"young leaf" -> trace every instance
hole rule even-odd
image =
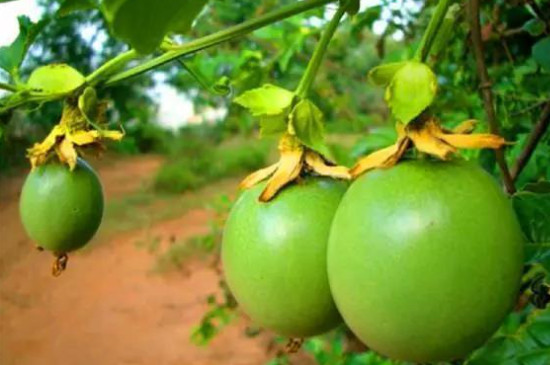
[[[550,37],[545,37],[537,42],[532,48],[532,55],[536,62],[540,64],[544,68],[550,72]]]
[[[139,52],[145,54],[153,52],[161,43],[163,39],[169,32],[186,33],[190,30],[193,21],[207,2],[207,0],[160,0],[153,2],[146,0],[104,0],[102,9],[114,32],[117,36],[127,42]]]
[[[287,117],[286,113],[283,113],[275,115],[266,115],[260,117],[260,135],[263,137],[275,136],[279,135],[287,130]]]
[[[266,84],[261,87],[247,91],[234,99],[234,102],[248,109],[252,115],[257,117],[268,116],[274,116],[282,113],[291,106],[292,101],[294,97],[294,93],[285,89],[270,84]]]
[[[291,123],[297,138],[305,145],[323,155],[328,154],[328,149],[324,143],[324,135],[323,114],[314,103],[307,99],[303,99],[294,107],[289,117]]]
[[[9,73],[13,75],[23,60],[28,49],[40,31],[48,21],[44,20],[37,22],[39,23],[34,23],[26,16],[18,16],[19,28],[19,34],[12,44],[8,46],[0,47],[0,67]]]
[[[65,64],[52,64],[50,65],[42,66],[35,69],[31,74],[27,82],[27,86],[32,89],[43,92],[53,94],[70,92],[84,84],[85,80],[83,75],[73,68]]]
[[[427,65],[417,62],[408,62],[396,72],[389,85],[386,89],[385,98],[396,119],[402,123],[406,124],[416,117],[432,103],[437,91],[437,80],[435,75]]]
[[[544,31],[545,27],[545,23],[542,21],[536,18],[532,19],[531,19],[525,23],[522,27],[522,29],[523,29],[533,36],[537,36],[541,35]]]
[[[92,0],[64,0],[57,12],[57,15],[61,17],[66,16],[74,12],[79,11],[84,11],[94,9],[96,8],[96,3]]]
[[[405,66],[407,62],[397,62],[385,64],[375,67],[369,71],[368,76],[369,81],[373,84],[377,86],[384,86],[388,85],[391,81],[396,72],[404,66]]]

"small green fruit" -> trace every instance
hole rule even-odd
[[[83,159],[78,159],[77,164],[73,172],[67,166],[57,163],[42,165],[30,172],[25,181],[20,198],[20,213],[23,225],[27,233],[38,246],[58,254],[70,252],[84,246],[95,234],[100,224],[103,213],[103,195],[101,183],[92,168]]]

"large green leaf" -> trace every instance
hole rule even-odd
[[[112,28],[115,35],[127,42],[140,53],[151,53],[159,46],[166,35],[171,32],[184,34],[189,31],[194,20],[208,0],[159,0],[155,1],[143,0],[103,0],[103,11]]]
[[[385,98],[392,112],[398,121],[406,124],[416,117],[432,103],[436,94],[437,88],[437,80],[435,75],[427,65],[417,62],[407,62],[404,66],[398,69],[395,73],[390,83],[386,89]]]
[[[8,46],[0,47],[0,67],[9,73],[13,75],[16,71],[23,60],[28,49],[36,37],[47,21],[43,20],[37,23],[33,23],[27,16],[18,16],[19,28],[19,34],[12,44]]]
[[[532,49],[532,55],[535,60],[544,68],[548,71],[550,71],[550,37],[545,37],[537,42]]]

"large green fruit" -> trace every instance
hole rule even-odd
[[[31,239],[43,248],[58,253],[66,253],[82,247],[93,237],[101,222],[103,211],[103,196],[101,183],[92,168],[83,159],[78,159],[75,169],[71,172],[67,166],[57,163],[43,165],[36,168],[28,175],[23,187],[20,199],[20,213],[23,225]]]
[[[331,222],[347,184],[323,178],[308,178],[299,183],[286,188],[270,202],[262,203],[257,200],[265,184],[260,184],[242,194],[230,212],[223,235],[222,256],[226,279],[231,290],[242,308],[255,322],[280,334],[291,337],[305,337],[320,334],[335,327],[341,321],[330,292],[326,269],[326,253]]]
[[[492,177],[476,166],[462,161],[448,162],[426,161],[405,161],[390,169],[376,171],[363,175],[353,183],[343,198],[335,216],[330,236],[328,252],[328,269],[330,285],[336,304],[346,323],[365,344],[376,351],[395,359],[417,362],[432,362],[461,358],[484,343],[498,327],[513,305],[517,295],[522,271],[523,253],[523,236],[510,203]]]

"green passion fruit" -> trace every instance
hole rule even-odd
[[[36,167],[26,178],[20,197],[20,214],[24,228],[32,240],[40,247],[58,254],[66,253],[77,249],[83,246],[93,237],[101,222],[103,211],[103,195],[101,183],[93,169],[83,160],[79,158],[75,169],[71,172],[67,166],[59,163],[52,163]]]
[[[432,362],[459,359],[484,343],[498,327],[515,302],[521,278],[523,258],[523,236],[510,202],[490,176],[479,167],[463,161],[449,162],[422,160],[402,162],[390,169],[373,171],[358,178],[348,189],[335,215],[330,235],[327,260],[330,287],[338,308],[348,326],[370,348],[393,359],[416,362]]]
[[[342,322],[331,295],[326,270],[326,251],[331,223],[337,207],[347,187],[347,183],[325,178],[308,177],[283,189],[271,202],[265,203],[257,201],[266,183],[261,183],[242,193],[230,212],[224,231],[222,247],[222,257],[226,280],[238,303],[255,322],[281,335],[292,337],[308,337],[328,331]]]

